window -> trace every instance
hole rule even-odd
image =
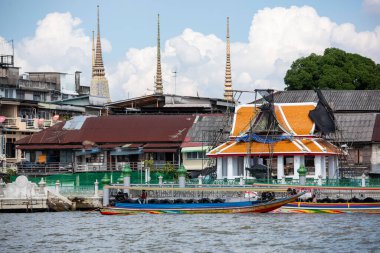
[[[104,163],[104,154],[102,153],[98,154],[91,154],[90,156],[86,157],[86,162],[89,163]]]
[[[16,93],[17,100],[18,99],[24,100],[25,98],[25,91],[21,90],[17,90]]]
[[[191,160],[196,159],[204,159],[206,158],[205,153],[206,152],[188,152],[187,155],[187,159]]]
[[[36,101],[46,101],[46,94],[43,92],[33,92],[33,100]]]
[[[37,92],[34,92],[33,95],[33,100],[36,101],[41,101],[41,93]]]
[[[14,90],[12,89],[5,89],[5,97],[8,98],[14,98],[13,95],[14,97],[13,93],[14,95]]]
[[[13,143],[17,140],[14,138],[7,138],[6,141],[6,157],[9,158],[14,158],[16,157],[15,152],[15,144]]]
[[[308,175],[314,175],[315,173],[315,169],[314,158],[316,157],[312,156],[305,156],[305,167],[306,167],[308,171]]]

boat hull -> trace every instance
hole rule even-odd
[[[270,212],[286,204],[294,201],[304,193],[300,193],[291,197],[285,198],[263,203],[259,202],[249,202],[251,201],[243,202],[219,203],[189,204],[124,204],[122,203],[118,204],[114,207],[106,207],[100,209],[101,214],[106,215],[130,215],[143,213],[152,214],[204,214],[227,213],[263,213]]]
[[[365,213],[380,214],[380,202],[372,203],[321,203],[299,202],[293,202],[285,205],[274,212],[279,213],[328,213],[332,214],[351,213]]]

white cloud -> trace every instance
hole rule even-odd
[[[42,20],[38,21],[36,30],[33,37],[24,39],[15,46],[15,61],[16,65],[22,67],[22,71],[30,72],[31,71],[51,71],[64,72],[72,74],[78,70],[83,72],[83,84],[89,83],[89,76],[91,72],[92,46],[92,38],[86,35],[80,27],[81,19],[74,17],[69,13],[59,13],[55,12],[49,14]],[[111,49],[111,43],[105,39],[102,39],[102,50],[108,53]]]
[[[380,14],[380,0],[364,0],[363,2],[363,6],[366,11],[370,13],[379,14]]]
[[[247,33],[248,43],[235,42],[231,44],[231,57],[233,88],[239,90],[252,90],[256,88],[265,88],[284,89],[283,79],[292,62],[298,58],[313,53],[322,54],[325,48],[332,47],[337,47],[352,53],[358,53],[380,62],[380,26],[371,31],[357,32],[353,24],[336,24],[328,18],[319,16],[315,9],[307,6],[301,7],[294,7],[287,8],[265,8],[257,12],[253,17],[250,29]],[[188,28],[179,35],[163,42],[161,56],[164,93],[176,93],[182,95],[223,97],[225,66],[225,38],[219,38],[214,35],[206,35]],[[56,71],[72,73],[77,70],[90,74],[91,68],[91,37],[86,35],[80,27],[81,21],[68,13],[50,13],[42,20],[38,22],[36,31],[33,37],[24,39],[21,43],[16,45],[16,65],[23,67],[22,71]],[[152,47],[128,49],[124,59],[115,64],[105,63],[106,72],[108,77],[113,101],[152,93],[154,86],[154,78],[156,71],[156,48]],[[104,53],[111,50],[111,43],[103,38],[102,45]],[[230,30],[233,42],[234,30]],[[90,83],[85,78],[81,83]],[[178,72],[175,80],[173,71]]]
[[[307,6],[301,7],[293,7],[287,8],[264,8],[254,15],[248,38],[248,43],[232,43],[231,48],[231,53],[233,88],[240,90],[252,90],[256,88],[265,88],[284,89],[283,79],[292,62],[298,58],[312,53],[323,54],[324,49],[330,47],[338,47],[349,52],[358,53],[380,62],[380,26],[373,31],[361,32],[355,32],[355,26],[351,24],[338,25],[326,17],[319,16],[315,9]],[[223,97],[225,62],[225,45],[224,38],[218,38],[214,35],[205,35],[186,28],[181,35],[166,41],[165,46],[162,50],[162,59],[164,86],[164,93],[174,93],[174,80],[171,72],[176,68],[178,72],[176,90],[179,95],[196,95],[198,90],[200,96]],[[130,92],[130,96],[136,96],[143,95],[147,88],[152,89],[156,63],[155,49],[150,47],[148,55],[147,49],[137,49],[129,50],[127,56],[110,75],[113,86],[113,99],[124,99],[123,94],[117,93],[117,85],[123,85],[124,92]],[[233,39],[233,29],[231,35]]]

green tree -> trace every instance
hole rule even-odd
[[[372,60],[357,54],[352,54],[336,48],[329,48],[324,51],[324,55],[320,56],[313,53],[309,56],[300,58],[293,62],[284,79],[286,86],[285,90],[307,90],[319,88],[324,89],[355,90],[367,90],[380,89],[380,64],[377,64]]]

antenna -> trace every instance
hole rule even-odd
[[[176,82],[177,72],[178,74],[177,69],[175,69],[172,73],[174,74],[174,78],[175,82],[174,87],[174,94],[176,94]]]

